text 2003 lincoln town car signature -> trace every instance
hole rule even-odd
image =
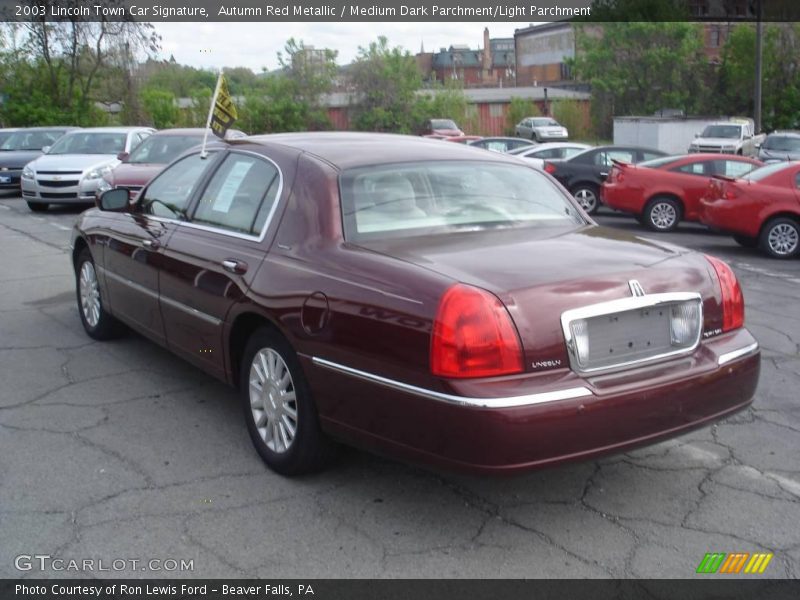
[[[111,190],[78,219],[73,240],[80,315],[88,334],[101,340],[113,336],[122,321],[214,375],[240,388],[248,429],[257,450],[270,468],[293,475],[320,467],[332,453],[331,438],[427,464],[481,472],[512,472],[623,450],[679,434],[737,412],[750,404],[759,376],[760,357],[757,343],[745,328],[742,292],[732,270],[718,259],[597,227],[550,177],[507,156],[425,139],[370,134],[287,134],[246,138],[212,150],[205,160],[196,150],[177,160],[150,183],[132,205],[126,189]]]

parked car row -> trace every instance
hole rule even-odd
[[[800,131],[775,131],[758,144],[759,158],[747,156],[733,148],[722,147],[715,153],[693,151],[686,155],[669,156],[655,149],[623,146],[592,146],[571,142],[531,143],[523,138],[486,138],[466,142],[470,145],[523,158],[552,175],[572,194],[587,213],[595,214],[602,204],[614,210],[633,214],[641,224],[656,232],[674,231],[682,222],[700,222],[715,230],[731,233],[738,243],[747,247],[758,247],[772,257],[787,258],[800,254],[800,163],[785,162],[800,157]],[[710,125],[704,133],[722,138],[740,136],[748,143],[754,142],[747,133],[748,120]]]
[[[0,185],[0,189],[18,189],[31,210],[38,212],[46,210],[52,204],[83,204],[94,203],[98,193],[116,186],[128,187],[134,193],[166,165],[190,147],[200,144],[206,132],[203,128],[165,130],[160,132],[148,127],[108,127],[86,128],[60,127],[39,127],[0,131]],[[242,132],[229,129],[228,138],[244,136]]]

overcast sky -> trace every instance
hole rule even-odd
[[[355,58],[359,46],[366,46],[380,35],[386,35],[391,46],[402,46],[413,54],[418,52],[422,42],[426,51],[435,51],[453,44],[465,44],[474,49],[483,47],[483,28],[489,26],[490,37],[513,37],[514,29],[529,26],[528,22],[456,23],[345,23],[340,22],[286,23],[156,23],[155,27],[162,37],[162,58],[168,59],[173,54],[178,63],[199,67],[212,68],[245,66],[259,73],[264,66],[270,71],[278,66],[276,55],[290,37],[304,41],[306,45],[337,50],[339,64],[349,63]]]

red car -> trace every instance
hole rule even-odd
[[[742,156],[715,154],[691,154],[693,155],[663,157],[635,165],[616,161],[601,189],[601,201],[612,209],[635,214],[640,222],[656,232],[672,231],[677,228],[681,220],[699,221],[699,202],[714,175],[741,176],[764,164],[757,160]]]
[[[759,247],[770,256],[777,258],[790,258],[800,254],[800,162],[783,162],[769,164],[738,179],[728,178],[716,178],[709,184],[705,196],[701,201],[701,221],[711,228],[731,233],[737,242],[746,247]]]
[[[168,129],[159,131],[150,136],[129,153],[122,153],[117,157],[123,162],[104,177],[97,190],[97,194],[116,187],[128,189],[134,199],[146,183],[177,157],[190,148],[201,144],[205,133],[204,128],[185,128],[181,129]],[[228,130],[226,138],[230,139],[245,136],[239,130]],[[208,140],[211,144],[219,139],[209,132]]]
[[[333,439],[426,464],[485,473],[509,473],[626,450],[710,424],[750,405],[759,378],[760,347],[744,326],[744,301],[734,273],[723,261],[666,244],[656,244],[593,224],[569,195],[547,175],[511,156],[410,136],[333,132],[255,136],[213,148],[205,160],[193,149],[156,176],[131,205],[128,189],[109,190],[77,220],[71,241],[80,319],[89,337],[109,339],[126,324],[239,390],[248,432],[260,456],[273,470],[290,475],[321,467],[331,456]]]

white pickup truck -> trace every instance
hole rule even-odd
[[[708,124],[701,133],[697,134],[688,149],[688,153],[714,153],[735,154],[755,157],[758,153],[758,149],[765,138],[764,134],[755,135],[753,119],[733,119],[728,121],[724,121]]]

